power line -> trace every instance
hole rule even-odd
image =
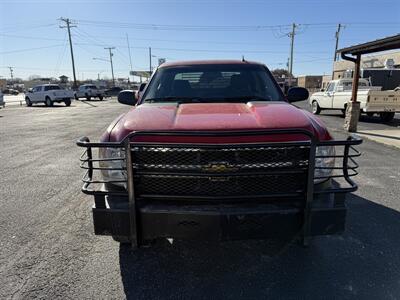
[[[127,43],[128,47],[129,58],[130,64],[130,71],[133,71],[132,60],[131,56],[131,52],[129,40],[128,34],[126,34]]]
[[[117,22],[97,21],[83,20],[79,20],[80,23],[90,26],[108,27],[117,28],[129,28],[149,30],[165,30],[188,31],[254,31],[269,30],[273,28],[286,27],[291,26],[286,24],[278,25],[252,25],[246,26],[242,25],[222,26],[192,25],[177,25],[155,24],[147,24],[129,23]]]
[[[67,35],[67,33],[65,33],[64,40],[64,47],[57,60],[54,71],[54,75],[57,76],[58,76],[60,69],[62,63],[68,46]]]
[[[62,44],[57,44],[59,45],[54,45],[39,47],[29,48],[13,50],[0,52],[0,54],[10,54],[24,52],[34,51],[37,50],[51,48],[63,46]]]
[[[119,22],[101,21],[83,20],[79,20],[80,23],[90,26],[117,28],[129,28],[145,30],[162,30],[185,31],[260,31],[282,29],[287,29],[291,28],[292,24],[263,25],[227,25],[223,26],[209,25],[187,25],[179,24],[181,25],[153,24],[135,23]],[[369,26],[373,25],[382,26],[391,26],[400,24],[400,22],[349,22],[344,24],[347,26]],[[336,23],[303,23],[297,25],[308,27],[329,27],[336,26]]]
[[[196,52],[222,53],[261,53],[280,54],[283,52],[281,51],[255,50],[239,50],[241,49],[236,50],[214,49],[204,49],[182,48],[174,48],[156,47],[152,47],[152,49],[170,51]],[[76,45],[84,45],[96,47],[103,47],[106,45],[104,44],[80,43],[76,43]],[[329,52],[325,51],[299,51],[296,53],[316,53],[325,54]],[[149,46],[132,46],[129,48],[139,49],[143,49],[147,50]],[[115,45],[118,47],[123,48],[127,48],[127,46],[121,45]]]
[[[9,31],[6,29],[11,27],[6,27],[0,28],[1,31],[6,30],[6,32],[1,32],[3,33],[7,33],[19,31],[24,30],[24,31],[33,29],[49,27],[53,27],[58,24],[55,23],[50,23],[52,24],[45,24],[36,26],[32,26],[32,24],[28,25],[25,27],[15,26],[21,28]]]

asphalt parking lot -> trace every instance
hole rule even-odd
[[[108,237],[97,237],[93,235],[91,214],[92,198],[80,192],[82,173],[77,164],[81,150],[73,144],[78,137],[85,135],[95,139],[104,131],[112,120],[129,108],[111,99],[106,101],[73,102],[70,108],[60,104],[50,108],[44,106],[24,107],[13,105],[0,110],[0,299],[43,298],[49,299],[60,298],[84,299],[89,298],[169,299],[254,298],[290,299],[398,299],[400,295],[400,169],[399,150],[367,140],[360,146],[363,155],[360,160],[359,190],[348,198],[348,222],[345,235],[315,238],[309,248],[303,248],[294,243],[284,247],[277,241],[226,242],[221,244],[176,241],[173,245],[166,243],[132,253],[128,247],[121,246]],[[321,116],[336,137],[344,137],[341,127],[343,120],[336,112]],[[361,120],[360,127],[382,128],[399,126],[400,120],[397,116],[391,124],[380,124],[373,120]]]

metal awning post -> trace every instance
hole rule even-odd
[[[356,57],[355,63],[355,67],[353,79],[352,88],[352,92],[351,101],[353,102],[357,102],[357,96],[359,80],[360,72],[360,62],[361,56],[359,53]]]

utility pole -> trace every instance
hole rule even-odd
[[[10,72],[11,81],[13,84],[13,67],[11,66],[6,67],[9,68]]]
[[[339,41],[340,31],[342,27],[342,26],[339,22],[337,30],[335,34],[336,41],[335,48],[334,58],[334,62],[338,60],[338,56],[337,53]]]
[[[296,28],[297,26],[294,22],[292,25],[292,32],[287,35],[291,38],[290,51],[290,56],[289,73],[289,88],[291,87],[292,81],[293,63],[293,57],[294,43],[294,39],[296,32]]]
[[[152,72],[152,60],[151,47],[149,47],[149,66],[150,76]]]
[[[109,50],[110,61],[111,67],[112,77],[113,85],[115,88],[115,81],[113,67],[112,55],[113,56],[112,50],[116,48],[114,47],[107,47],[103,49]]]
[[[60,28],[67,28],[69,39],[70,48],[71,56],[72,63],[73,75],[74,80],[73,89],[76,89],[77,87],[76,75],[74,59],[73,48],[72,43],[70,27],[76,27],[76,25],[71,25],[71,20],[68,18],[60,18],[60,20],[66,23],[66,26],[60,26]]]
[[[132,60],[131,56],[131,52],[129,40],[128,34],[126,34],[127,43],[128,47],[129,56],[130,64],[130,71],[133,71]]]

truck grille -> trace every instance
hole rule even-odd
[[[283,146],[250,146],[209,147],[203,146],[196,147],[172,146],[165,147],[147,146],[137,146],[132,148],[133,154],[135,181],[135,192],[138,197],[229,197],[268,197],[278,194],[297,195],[303,193],[306,187],[309,153],[310,148],[306,146]]]

